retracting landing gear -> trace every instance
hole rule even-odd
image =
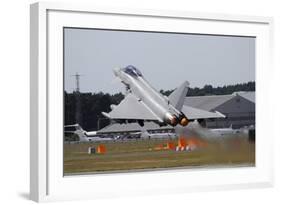
[[[140,126],[143,127],[144,125],[144,120],[139,120],[137,121]]]

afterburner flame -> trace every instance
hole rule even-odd
[[[194,150],[198,148],[202,148],[207,147],[207,143],[205,141],[195,138],[196,137],[187,138],[183,136],[180,136],[178,140],[178,144],[176,148],[176,151],[190,151]]]

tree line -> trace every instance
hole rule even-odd
[[[68,93],[64,90],[64,124],[67,125],[78,123],[86,130],[96,130],[104,127],[109,124],[109,120],[104,117],[100,112],[108,112],[111,110],[110,105],[113,104],[119,104],[123,100],[124,96],[122,93],[110,94],[101,92],[95,93],[80,93],[76,92]],[[255,82],[247,82],[249,83],[244,83],[232,85],[228,85],[220,87],[214,87],[211,85],[206,85],[202,88],[195,87],[188,89],[187,96],[194,96],[217,95],[221,95],[232,94],[233,92],[244,91],[255,91]],[[170,90],[160,90],[160,93],[167,96],[171,94],[174,89]]]
[[[221,86],[215,87],[214,87],[211,85],[206,85],[202,88],[194,87],[195,88],[189,87],[187,94],[187,96],[198,96],[217,95],[226,95],[231,94],[235,92],[242,91],[255,91],[255,82],[251,81],[250,82],[237,84],[233,85],[227,85],[220,87]],[[174,90],[174,89],[170,90],[166,90],[168,91],[160,90],[160,91],[162,94],[167,96],[171,94]]]

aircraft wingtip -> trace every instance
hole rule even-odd
[[[225,118],[227,117],[223,114],[217,111],[214,112],[223,118]]]
[[[101,112],[103,116],[108,117],[106,118],[110,118],[110,115],[109,114],[105,112]]]

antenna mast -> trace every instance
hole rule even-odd
[[[79,84],[80,76],[82,75],[80,75],[76,72],[75,76],[74,74],[76,81],[76,92],[80,93],[80,82]]]
[[[82,120],[81,105],[81,101],[80,84],[80,76],[81,76],[77,71],[75,75],[73,75],[75,78],[76,83],[76,87],[74,92],[76,100],[76,108],[75,117],[76,123],[79,123],[77,124],[82,125]]]

